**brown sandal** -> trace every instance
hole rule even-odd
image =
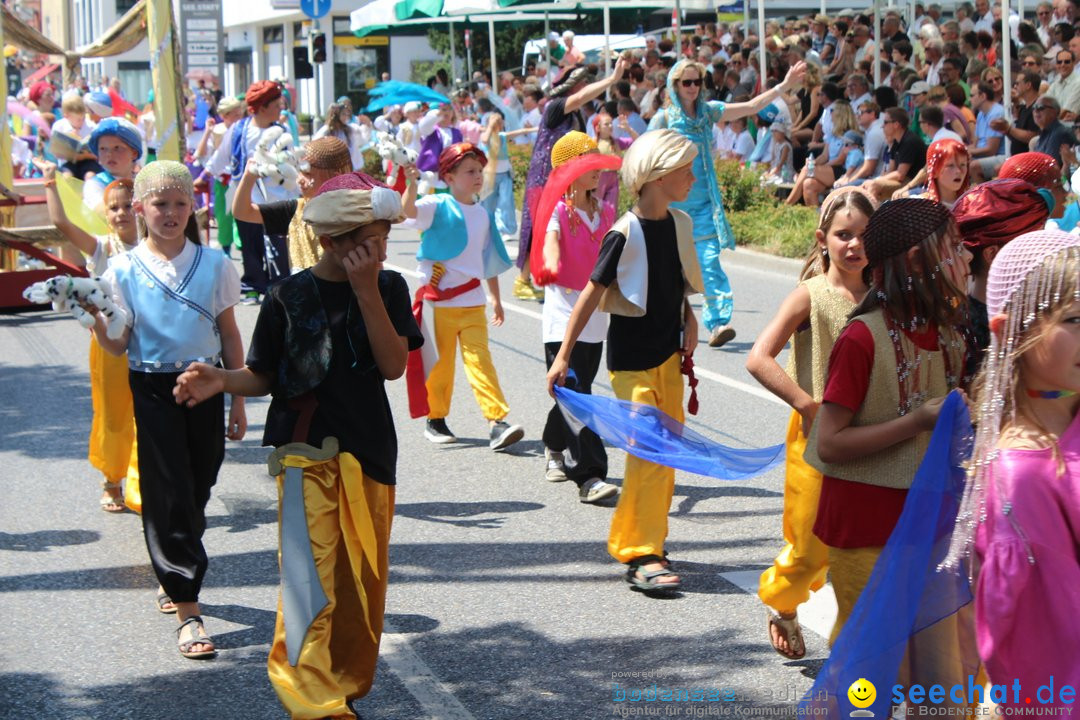
[[[216,653],[212,638],[206,633],[201,616],[193,615],[180,623],[176,631],[178,639],[178,646],[180,654],[189,659],[200,659],[214,657]],[[191,629],[191,639],[184,641],[180,639],[184,629],[190,625],[194,625]],[[191,648],[199,644],[212,646],[210,650],[192,651]]]
[[[800,626],[797,616],[793,618],[784,618],[772,608],[767,608],[767,628],[773,649],[783,657],[792,660],[802,659],[805,655],[805,645]],[[775,624],[778,631],[778,637],[786,642],[789,650],[785,653],[773,637],[772,628]]]

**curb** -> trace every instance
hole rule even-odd
[[[803,266],[804,260],[786,258],[762,252],[741,245],[735,251],[724,251],[721,255],[721,262],[737,266],[758,269],[797,277]]]

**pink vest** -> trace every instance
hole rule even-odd
[[[600,213],[600,223],[596,231],[592,232],[584,220],[568,207],[564,201],[560,201],[556,206],[560,230],[560,248],[558,268],[554,282],[563,287],[579,291],[585,288],[596,263],[602,239],[610,229],[614,221],[614,207],[608,203],[602,203]]]

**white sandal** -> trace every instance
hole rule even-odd
[[[787,659],[795,660],[805,657],[805,645],[800,626],[797,616],[793,618],[783,618],[778,612],[771,608],[767,608],[767,629],[772,647],[779,654]],[[772,628],[774,624],[778,629],[780,638],[786,640],[789,648],[788,652],[783,652],[773,639]]]

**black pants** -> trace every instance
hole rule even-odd
[[[242,292],[255,292],[265,294],[267,287],[290,274],[287,243],[287,235],[265,235],[261,224],[235,220],[242,246],[241,251],[243,266],[241,281]]]
[[[585,482],[593,478],[606,479],[608,470],[607,457],[602,441],[592,430],[572,419],[567,419],[556,403],[549,412],[542,437],[545,447],[553,451],[563,452],[567,477],[575,482],[579,487]],[[579,342],[574,345],[569,365],[577,379],[567,379],[566,386],[584,394],[591,394],[591,386],[599,369],[603,350],[603,343],[587,343]],[[544,344],[546,364],[549,370],[561,347],[561,342],[550,342]]]
[[[206,526],[205,508],[224,457],[224,395],[219,395],[189,409],[176,403],[172,393],[178,373],[129,372],[137,430],[143,529],[152,566],[161,585],[174,602],[197,602],[208,559],[201,541]]]

